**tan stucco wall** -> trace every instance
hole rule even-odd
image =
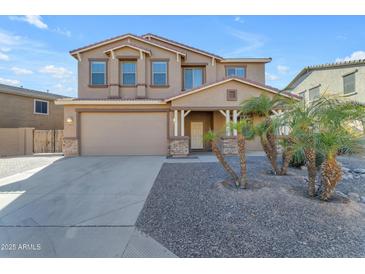
[[[63,106],[59,105],[55,105],[53,101],[48,100],[49,104],[49,115],[34,114],[34,100],[35,98],[16,95],[3,93],[0,93],[0,128],[34,127],[36,129],[63,129]],[[45,100],[40,98],[38,99]]]
[[[12,156],[25,155],[29,155],[33,154],[33,128],[0,128],[0,156]]]
[[[234,81],[230,81],[223,84],[215,86],[199,92],[186,96],[177,99],[172,102],[172,107],[190,107],[194,108],[205,107],[238,107],[241,102],[248,99],[252,97],[258,96],[263,93],[270,97],[274,96],[274,94],[252,86]],[[233,89],[237,90],[237,101],[227,101],[227,89]]]
[[[349,67],[344,67],[329,69],[318,70],[312,71],[303,77],[303,79],[294,89],[288,90],[298,94],[305,91],[305,98],[308,102],[309,98],[309,89],[320,85],[320,91],[322,95],[324,93],[329,94],[334,94],[343,95],[343,76],[356,70],[358,70],[355,75],[356,81],[355,85],[357,93],[348,97],[349,99],[354,100],[361,102],[365,102],[365,66],[351,66]]]
[[[151,51],[151,57],[147,54],[143,54],[143,61],[140,57],[139,51],[126,47],[115,51],[115,57],[133,57],[137,58],[137,84],[142,85],[146,85],[146,94],[147,98],[164,99],[178,94],[182,89],[182,64],[205,64],[205,77],[206,83],[212,83],[225,79],[225,67],[232,65],[246,66],[246,75],[248,79],[261,83],[265,83],[265,64],[259,63],[220,63],[216,60],[212,63],[212,58],[195,52],[177,47],[152,39],[153,42],[175,49],[186,54],[185,58],[179,57],[177,62],[176,53],[130,38],[127,38],[123,40],[98,47],[85,52],[81,53],[81,62],[78,62],[78,97],[83,98],[105,98],[115,95],[112,89],[117,89],[117,95],[123,98],[136,98],[137,94],[137,87],[89,87],[90,78],[89,59],[97,58],[108,59],[108,70],[107,83],[110,85],[116,85],[120,84],[120,67],[118,59],[113,59],[104,53],[104,51],[125,44],[128,40],[132,43],[143,48]],[[169,88],[159,88],[151,87],[151,59],[169,59],[168,78]]]
[[[137,84],[144,84],[147,86],[146,90],[148,98],[166,98],[177,94],[181,89],[181,81],[180,62],[177,62],[176,54],[173,52],[167,51],[158,47],[144,43],[134,39],[129,38],[132,43],[141,47],[149,49],[153,55],[150,57],[144,53],[143,61],[139,60],[137,66],[137,80],[139,75],[146,75],[140,79]],[[100,88],[93,88],[89,87],[89,83],[90,79],[89,74],[89,58],[108,58],[108,84],[119,84],[120,80],[119,76],[120,72],[119,67],[119,61],[107,56],[104,51],[126,43],[128,39],[126,39],[96,48],[81,54],[81,62],[78,62],[78,97],[83,98],[107,98],[110,93],[110,87]],[[169,88],[157,88],[151,87],[151,59],[168,59],[168,80]],[[133,49],[127,48],[123,48],[114,52],[117,57],[129,57],[133,56],[139,58],[139,52]],[[119,95],[123,98],[136,98],[136,88],[124,87],[119,87]]]
[[[246,68],[246,78],[262,84],[265,84],[265,64],[259,63],[217,63],[217,80],[221,80],[225,78],[226,68],[228,66],[245,66]]]
[[[188,49],[184,49],[156,39],[155,40],[152,36],[151,41],[168,47],[172,47],[187,54],[184,60],[185,63],[206,63],[206,83],[211,83],[222,80],[226,77],[225,74],[225,66],[246,66],[246,77],[251,80],[264,84],[265,82],[265,64],[261,63],[221,63],[217,61],[212,65],[212,58],[208,56],[197,53]]]

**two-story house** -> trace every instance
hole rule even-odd
[[[231,122],[240,119],[240,102],[248,98],[262,94],[273,96],[280,94],[278,90],[265,85],[265,64],[271,61],[271,58],[235,58],[229,59],[152,34],[141,35],[126,34],[70,51],[70,53],[78,62],[78,98],[59,100],[58,104],[64,105],[64,155],[185,155],[194,150],[208,150],[209,148],[203,137],[209,129],[223,134],[223,143],[228,149],[237,134],[235,130],[230,129]],[[248,150],[262,150],[257,139],[248,143]],[[280,96],[291,96],[282,92]]]
[[[329,95],[334,94],[346,97],[351,100],[361,103],[365,103],[365,60],[353,61],[339,62],[331,64],[325,64],[313,66],[308,66],[301,70],[287,86],[285,89],[286,92],[290,92],[299,95],[307,101],[312,101],[319,97],[321,94],[325,94]]]

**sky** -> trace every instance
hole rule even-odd
[[[365,59],[365,16],[200,16],[34,16],[0,16],[0,83],[77,97],[77,61],[69,55],[69,51],[83,46],[126,33],[141,35],[145,33],[153,33],[226,57],[270,57],[274,60],[266,66],[266,83],[280,89],[285,87],[304,66],[358,59]]]

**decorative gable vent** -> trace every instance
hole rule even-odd
[[[237,90],[233,89],[228,89],[227,92],[227,101],[237,101]]]

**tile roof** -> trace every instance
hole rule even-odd
[[[2,84],[0,84],[0,93],[4,93],[18,95],[36,98],[50,99],[52,100],[54,99],[67,98],[67,96],[60,95],[52,93],[45,92],[34,90],[13,86]]]
[[[87,49],[97,47],[107,43],[110,42],[116,41],[129,37],[133,38],[137,40],[144,41],[149,44],[172,51],[182,55],[185,55],[185,53],[170,47],[166,47],[154,42],[148,40],[140,36],[129,33],[117,36],[104,40],[81,47],[70,51],[69,54],[73,55],[79,52],[87,50]]]
[[[163,47],[172,51],[174,51],[182,55],[185,55],[185,52],[176,50],[176,47],[180,47],[189,50],[197,52],[201,54],[210,56],[224,62],[235,62],[233,61],[242,62],[261,62],[266,63],[271,61],[271,58],[224,58],[216,54],[197,48],[175,41],[155,34],[149,33],[140,36],[130,33],[125,33],[127,34],[120,35],[100,41],[72,50],[69,53],[74,56],[76,53],[84,51],[88,49],[100,46],[109,43],[107,42],[112,42],[117,41],[129,37],[144,41],[158,47]],[[167,45],[163,45],[160,43],[149,40],[148,37],[152,37],[168,44],[174,44],[175,48]],[[130,43],[131,45],[134,43]]]
[[[283,91],[282,91],[278,89],[261,83],[247,79],[245,79],[234,77],[227,77],[225,79],[211,83],[207,83],[201,86],[191,90],[179,93],[180,94],[165,99],[165,101],[170,101],[184,96],[189,95],[208,88],[233,80],[243,83],[249,84],[258,87],[258,88],[262,88],[273,93],[280,94],[281,94],[285,96],[294,98],[299,99],[303,98],[302,97],[298,95]]]
[[[124,47],[128,47],[135,48],[142,51],[147,52],[150,54],[151,54],[151,51],[148,49],[144,47],[138,45],[134,43],[129,42],[125,42],[127,43],[124,43],[116,47],[105,50],[104,53],[109,52],[113,50],[116,50]]]
[[[62,105],[87,105],[91,104],[108,105],[114,105],[112,104],[121,105],[133,105],[144,104],[148,105],[159,104],[166,104],[166,102],[162,99],[153,99],[149,98],[139,99],[134,99],[114,98],[68,98],[66,99],[57,100],[55,104]]]
[[[149,33],[142,35],[143,38],[152,37],[156,37],[154,38],[164,40],[167,42],[175,44],[184,48],[186,48],[195,51],[200,52],[206,55],[209,55],[218,59],[224,59],[224,58],[218,55],[208,52],[204,50],[199,49],[185,44],[172,40],[158,35],[150,33]]]
[[[305,67],[296,75],[293,79],[284,89],[290,89],[295,82],[306,73],[310,71],[314,71],[317,70],[334,68],[358,65],[364,65],[365,63],[365,59],[358,59],[360,60],[355,60],[339,62],[322,64],[317,65],[313,65]]]

